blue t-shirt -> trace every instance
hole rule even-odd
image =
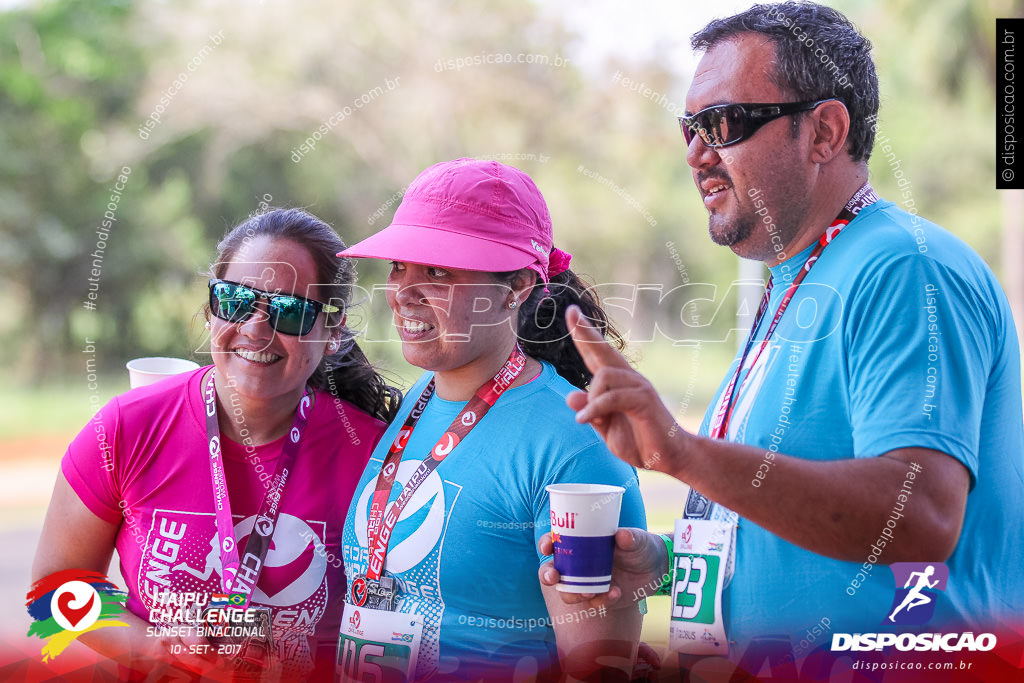
[[[945,452],[962,463],[970,473],[971,488],[959,543],[947,563],[950,574],[945,592],[937,597],[935,614],[926,627],[987,624],[1024,613],[1024,573],[1018,568],[1024,549],[1024,455],[1019,348],[1009,304],[993,273],[977,254],[947,230],[900,210],[892,202],[880,201],[863,210],[824,251],[796,293],[767,348],[745,382],[729,426],[728,439],[792,456],[819,461],[874,457],[898,448],[923,447]],[[770,635],[790,636],[794,647],[805,640],[830,641],[830,636],[808,637],[823,621],[832,632],[881,632],[894,598],[893,578],[883,546],[873,561],[843,562],[803,550],[741,517],[739,523],[735,574],[726,591],[724,609],[729,636],[739,643]],[[786,288],[810,253],[811,248],[770,269],[775,283],[769,307],[755,339],[762,340]],[[891,542],[900,542],[902,512],[915,498],[913,474],[900,482],[900,498],[893,499]],[[699,431],[706,436],[712,413],[740,358],[738,353]],[[771,459],[764,459],[763,477],[773,477]]]
[[[591,426],[578,424],[564,399],[574,388],[545,362],[541,374],[529,383],[506,391],[496,404],[423,483],[399,519],[390,542],[385,568],[396,577],[400,588],[397,611],[424,615],[424,630],[416,677],[439,671],[442,676],[464,678],[490,668],[508,674],[523,658],[534,658],[541,669],[555,661],[554,633],[538,580],[538,566],[548,559],[537,551],[537,541],[551,529],[547,485],[555,483],[600,483],[625,487],[619,526],[647,527],[635,469],[613,456]],[[432,373],[426,373],[412,388],[405,403],[376,448],[362,476],[347,517],[342,542],[348,584],[367,569],[367,520],[375,483],[390,446]],[[398,498],[403,485],[466,404],[444,400],[434,394],[406,446],[389,504]]]

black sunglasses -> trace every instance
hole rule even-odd
[[[210,308],[215,316],[228,322],[237,323],[245,321],[255,312],[259,299],[266,299],[269,322],[273,329],[284,334],[295,336],[303,336],[310,333],[318,316],[322,312],[328,313],[339,312],[341,308],[299,296],[271,293],[242,284],[215,278],[209,280],[210,300]]]
[[[814,109],[821,104],[836,98],[830,98],[816,101],[785,103],[740,103],[717,105],[706,108],[692,115],[677,117],[685,141],[688,147],[695,135],[699,136],[707,147],[717,148],[735,144],[751,136],[766,123],[781,117]]]

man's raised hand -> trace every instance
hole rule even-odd
[[[598,330],[586,320],[577,306],[571,306],[566,313],[567,324],[575,345],[593,376],[589,390],[572,392],[567,398],[567,404],[577,412],[577,422],[592,424],[614,454],[634,466],[671,473],[684,441],[690,436],[677,425],[650,382],[630,366],[627,360],[607,342]]]

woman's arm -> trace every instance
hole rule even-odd
[[[642,617],[636,604],[624,601],[612,608],[601,607],[590,607],[586,604],[567,604],[562,600],[560,592],[553,586],[541,585],[542,591],[555,632],[558,653],[563,672],[568,675],[568,680],[578,679],[582,680],[599,669],[607,670],[616,669],[623,671],[623,681],[630,681],[642,625]]]
[[[109,567],[119,526],[100,519],[84,505],[63,475],[59,472],[32,567],[32,583],[61,570],[68,569],[92,570],[106,574]],[[128,628],[118,627],[103,628],[84,634],[78,640],[102,655],[130,667],[134,665],[151,669],[156,662],[175,662],[191,670],[209,670],[218,657],[212,654],[201,656],[189,654],[189,646],[210,642],[205,639],[196,637],[159,637],[146,635],[147,622],[127,611],[117,619],[128,624]],[[172,655],[169,647],[176,644],[183,644],[181,655]]]

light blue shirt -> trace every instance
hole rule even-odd
[[[398,611],[424,615],[425,626],[417,676],[439,671],[442,677],[465,678],[491,667],[500,675],[508,675],[516,666],[545,668],[555,659],[554,632],[540,588],[538,564],[551,558],[538,554],[537,541],[551,529],[547,485],[555,483],[600,483],[625,487],[619,525],[646,528],[646,520],[635,470],[611,454],[591,426],[578,424],[564,398],[574,388],[546,362],[535,380],[507,391],[421,486],[397,523],[390,543],[386,567],[400,583]],[[375,483],[388,449],[432,374],[428,372],[415,384],[401,410],[377,446],[360,481],[345,524],[342,542],[348,584],[367,569],[367,518]],[[404,483],[466,404],[441,399],[434,394],[406,446],[390,501],[397,499]]]
[[[1024,552],[1024,460],[1019,347],[1008,300],[990,269],[971,248],[943,228],[902,211],[891,202],[880,201],[862,211],[824,251],[793,298],[768,347],[753,370],[748,370],[729,428],[729,439],[766,449],[761,477],[772,478],[774,452],[820,461],[876,457],[897,448],[920,447],[941,451],[960,461],[970,473],[971,488],[959,542],[949,561],[949,587],[937,600],[935,617],[922,628],[977,626],[1024,613],[1024,574],[1018,566]],[[787,635],[795,646],[825,617],[832,632],[881,631],[895,594],[886,548],[873,561],[841,562],[803,550],[743,518],[739,522],[736,573],[726,591],[724,608],[729,637],[741,644],[755,637]],[[775,285],[770,305],[755,339],[761,340],[787,286],[810,253],[810,248],[771,268]],[[916,474],[893,482],[892,546],[907,538],[902,513],[921,494],[915,490]],[[706,436],[712,413],[739,360],[737,355],[699,431]],[[831,640],[826,633],[813,646]],[[757,487],[754,467],[749,485]]]

